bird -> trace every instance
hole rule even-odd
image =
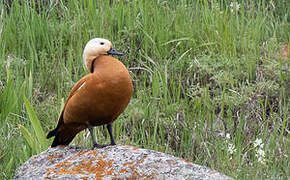
[[[112,48],[112,44],[109,40],[102,38],[93,38],[87,42],[83,52],[83,61],[89,73],[78,81],[71,90],[67,98],[62,111],[58,119],[58,122],[56,128],[47,134],[47,139],[55,136],[53,141],[51,147],[55,147],[59,145],[68,145],[78,133],[85,129],[89,130],[93,144],[93,148],[101,148],[109,145],[103,145],[97,143],[92,129],[97,126],[106,125],[109,133],[111,142],[110,145],[116,145],[112,131],[113,123],[125,109],[129,103],[133,93],[133,86],[131,77],[125,65],[117,59],[109,55],[113,55],[121,56],[125,54]]]

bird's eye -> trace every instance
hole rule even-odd
[[[104,45],[104,42],[100,42],[100,45]]]

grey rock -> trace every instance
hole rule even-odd
[[[130,146],[110,146],[100,149],[88,149],[70,146],[51,148],[37,155],[32,157],[21,166],[17,171],[14,178],[18,180],[25,179],[105,179],[103,180],[112,179],[176,179],[180,180],[185,179],[201,180],[214,179],[232,179],[216,171],[206,167],[197,165],[179,158],[169,155],[151,150],[143,149]]]

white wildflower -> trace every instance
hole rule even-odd
[[[258,162],[262,163],[263,165],[265,162],[265,151],[263,150],[264,144],[265,143],[263,143],[261,138],[257,138],[254,143],[254,148],[257,148],[256,152],[256,156],[258,160]]]
[[[263,165],[265,163],[265,159],[261,157],[258,157],[258,162],[262,163]]]
[[[259,148],[257,151],[256,157],[258,158],[258,162],[263,163],[265,163],[265,153],[263,149]]]
[[[233,3],[232,1],[230,4],[230,10],[231,12],[238,11],[239,10],[241,5],[237,2]]]
[[[260,157],[265,157],[265,154],[264,149],[263,151],[260,147],[257,151],[257,155],[262,156]]]
[[[230,140],[228,139],[230,139],[230,134],[228,132],[226,135],[226,139]]]
[[[8,54],[7,57],[7,61],[12,61],[12,58],[10,54]]]
[[[227,144],[227,150],[230,155],[230,159],[232,159],[234,153],[237,151],[234,144],[230,142],[230,139],[231,137],[229,133],[226,133],[225,137],[226,139],[225,140]]]
[[[236,10],[237,12],[240,8],[240,4],[236,2]]]
[[[254,145],[255,149],[257,146],[261,146],[261,143],[263,147],[262,141],[263,140],[259,138],[255,140]]]
[[[228,152],[232,155],[235,151],[236,153],[235,145],[230,143],[228,145]]]
[[[234,155],[232,154],[236,152],[235,145],[229,142],[229,141],[231,137],[229,133],[226,133],[226,137],[225,135],[226,139],[227,144],[228,142],[228,147],[227,152],[228,150],[229,154]]]

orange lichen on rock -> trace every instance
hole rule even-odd
[[[93,150],[86,155],[91,156],[92,156],[96,157],[98,153],[99,152],[95,149]]]
[[[76,157],[80,157],[81,156],[89,151],[89,149],[85,150],[84,150],[80,152],[77,154],[76,153]]]
[[[74,175],[79,174],[95,174],[97,179],[104,177],[106,175],[112,175],[114,171],[112,167],[114,161],[112,160],[105,160],[106,156],[107,155],[96,156],[98,152],[96,151],[92,151],[86,155],[84,155],[84,154],[89,151],[86,150],[81,152],[75,155],[79,157],[84,156],[80,164],[76,165],[71,163],[70,160],[74,159],[72,158],[71,158],[63,162],[57,163],[59,164],[54,165],[54,168],[47,168],[47,176],[51,174],[52,172],[59,175],[68,174]],[[86,159],[91,156],[97,157],[97,158]],[[53,157],[59,157],[57,156],[51,156],[51,160],[53,160]]]
[[[134,161],[130,161],[132,162],[127,162],[123,164],[123,167],[127,167],[126,166],[128,167],[128,165],[131,165],[135,163]]]
[[[66,161],[59,163],[55,165],[55,167],[60,168],[69,167],[70,166],[70,162]]]
[[[137,161],[137,164],[140,164],[144,162],[144,161],[147,157],[147,155],[145,154],[142,159]]]
[[[131,146],[111,146],[95,150],[70,147],[62,149],[60,148],[51,148],[37,156],[32,158],[25,163],[17,173],[14,180],[31,179],[101,179],[179,179],[182,177],[186,179],[203,176],[207,179],[231,179],[211,169],[191,163],[182,159],[150,150],[140,148],[136,150]]]
[[[130,177],[136,179],[139,178],[144,178],[144,175],[141,175],[137,170],[136,166],[131,165],[127,167],[130,168],[132,172],[132,177]]]
[[[144,176],[142,176],[137,172],[136,167],[135,168],[136,162],[134,161],[129,161],[131,162],[127,162],[123,164],[123,167],[125,167],[118,172],[121,173],[129,172],[130,171],[126,169],[126,167],[130,169],[132,172],[132,177],[130,178],[135,178],[139,177],[140,178]]]
[[[111,168],[106,171],[106,175],[112,175],[114,171],[114,170],[115,169]]]
[[[124,168],[119,171],[119,174],[126,173],[130,171],[128,170],[129,168],[132,172],[132,174],[130,178],[135,179],[143,178],[147,179],[146,176],[139,172],[137,168],[136,169],[136,165],[141,164],[144,162],[147,157],[146,153],[142,158],[143,159],[141,159],[137,161],[132,161],[124,163],[123,166]]]
[[[51,162],[52,161],[57,158],[62,158],[64,156],[60,155],[56,154],[57,155],[51,154],[52,155],[48,156],[48,158]]]
[[[96,165],[97,163],[97,168],[99,171],[98,175],[99,174],[106,175],[111,175],[113,172],[113,167],[112,169],[113,161],[114,160],[110,160],[108,161],[104,160],[105,156],[104,155],[100,157],[99,157],[97,162]]]
[[[106,176],[118,176],[125,173],[130,173],[130,178],[135,179],[143,178],[145,179],[149,179],[155,176],[156,173],[151,174],[150,177],[142,172],[139,172],[137,165],[143,164],[148,155],[147,154],[143,155],[141,159],[137,160],[130,161],[123,163],[123,168],[119,172],[115,172],[113,166],[115,160],[111,159],[107,160],[107,155],[103,154],[98,154],[98,150],[84,150],[69,158],[64,161],[58,163],[52,168],[47,168],[47,177],[53,173],[57,175],[65,175],[63,174],[71,175],[75,175],[79,174],[85,175],[94,174],[96,179],[101,179]],[[78,157],[82,160],[77,164],[71,162]],[[55,158],[61,157],[57,155],[50,155],[49,158],[51,161]],[[134,147],[133,150],[136,151],[139,149]],[[81,179],[87,179],[86,176]]]
[[[118,172],[122,174],[123,173],[127,173],[129,171],[125,168],[122,169]]]
[[[171,166],[177,161],[173,160],[168,160],[170,161],[167,161],[169,165],[170,166]]]
[[[46,173],[48,177],[52,172],[56,173],[54,172],[57,172],[49,168],[46,168]]]

